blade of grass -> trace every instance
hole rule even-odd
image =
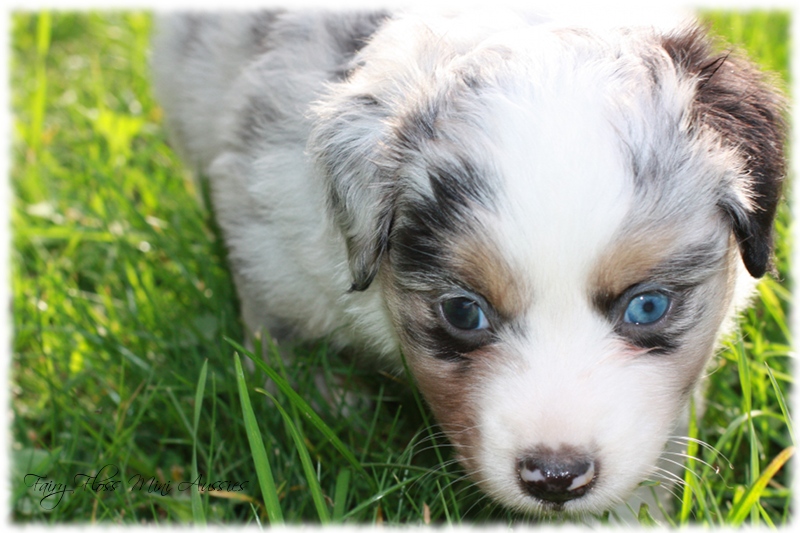
[[[778,402],[786,424],[789,435],[793,444],[796,444],[793,428],[793,423],[786,404],[785,398],[775,377],[772,370],[767,363],[764,363]]]
[[[207,358],[202,365],[195,396],[193,427],[192,478],[196,480],[199,476],[197,462],[197,447],[198,429],[207,375],[208,361]],[[191,492],[191,499],[193,519],[196,524],[206,525],[206,521],[200,491],[195,488]]]
[[[776,529],[774,523],[766,511],[760,503],[758,505],[758,509],[760,514],[762,518],[767,524],[768,528],[772,529]]]
[[[748,439],[750,455],[750,481],[760,478],[760,464],[758,450],[758,438],[751,413],[752,409],[752,379],[749,362],[747,359],[747,353],[741,337],[736,346],[737,352],[739,377],[742,389],[742,397],[743,401],[742,410],[747,416]],[[747,507],[751,510],[751,517],[752,525],[758,525],[760,521],[758,513],[756,508],[751,505]]]
[[[689,424],[688,432],[689,442],[687,448],[687,452],[686,467],[684,471],[684,482],[683,492],[681,500],[680,524],[685,525],[688,521],[692,509],[693,497],[692,497],[695,480],[693,474],[695,463],[695,456],[698,450],[698,428],[695,403],[693,398],[690,403]]]
[[[288,382],[284,379],[273,369],[268,366],[261,358],[254,355],[248,350],[232,339],[225,337],[226,341],[251,359],[258,368],[266,374],[301,412],[304,417],[308,419],[345,458],[369,483],[371,487],[375,490],[374,480],[368,474],[360,463],[345,444],[341,441],[300,395],[292,389]]]
[[[757,511],[756,505],[764,489],[768,483],[774,476],[794,454],[795,450],[794,446],[787,447],[775,457],[766,468],[759,478],[747,490],[731,510],[727,519],[727,524],[739,527],[753,510]]]
[[[645,503],[641,503],[638,513],[637,518],[638,523],[645,526],[654,526],[659,525],[652,516],[649,510],[649,506]]]
[[[776,292],[784,290],[777,282],[767,277],[758,284],[758,289],[760,297],[764,304],[764,308],[769,312],[773,319],[771,322],[779,327],[784,338],[791,339],[791,334],[785,314],[779,298]]]
[[[283,523],[283,516],[270,465],[268,461],[265,448],[251,404],[239,355],[235,353],[234,358],[238,389],[241,403],[244,422],[250,447],[261,489],[265,507],[270,523],[274,525]]]
[[[676,527],[674,519],[671,513],[667,512],[666,508],[661,498],[657,493],[654,486],[650,486],[650,491],[654,501],[655,501],[656,505],[662,516],[667,523],[668,527]]]
[[[308,485],[313,500],[321,523],[326,524],[330,523],[330,518],[322,491],[313,466],[309,452],[304,442],[304,438],[299,429],[293,422],[291,417],[275,398],[265,390],[261,389],[256,389],[256,391],[268,397],[274,404],[280,413],[289,432],[295,444]]]
[[[383,498],[392,493],[402,489],[408,485],[416,482],[418,478],[409,478],[379,492],[363,502],[344,515],[343,519],[347,519],[348,517],[356,515],[365,509],[376,503],[381,501]]]
[[[338,473],[334,496],[334,508],[332,518],[332,522],[339,524],[343,523],[344,512],[351,474],[350,470],[345,468]]]
[[[49,12],[45,11],[40,14],[37,25],[37,29],[36,90],[32,99],[31,122],[28,142],[34,154],[38,152],[41,141],[46,108],[47,92],[47,81],[46,58],[50,47],[51,33],[51,17]]]
[[[192,426],[190,423],[182,407],[180,402],[170,387],[166,387],[164,390],[167,396],[168,396],[174,407],[176,412],[185,428],[190,434],[193,430]]]

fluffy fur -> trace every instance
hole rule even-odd
[[[468,472],[484,490],[505,505],[528,512],[601,512],[624,500],[646,477],[659,477],[658,462],[742,293],[769,268],[772,224],[784,174],[782,101],[755,67],[727,52],[717,54],[704,31],[692,26],[665,31],[637,27],[598,31],[510,13],[428,17],[380,13],[263,13],[170,15],[161,20],[153,54],[157,89],[177,148],[198,173],[210,178],[216,214],[225,236],[247,326],[254,332],[266,327],[276,338],[326,338],[400,369],[402,352],[420,388]],[[667,311],[653,323],[631,323],[626,312],[637,297],[656,293],[668,299]],[[467,329],[457,304],[483,317]]]

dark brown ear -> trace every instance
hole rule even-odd
[[[762,72],[747,60],[728,51],[717,53],[712,49],[712,42],[703,28],[691,27],[663,37],[662,44],[681,75],[696,78],[696,90],[691,120],[695,127],[712,129],[719,134],[724,144],[738,151],[744,164],[740,189],[748,192],[752,205],[742,205],[741,196],[732,192],[724,196],[720,206],[730,218],[744,264],[753,277],[762,277],[769,267],[772,249],[772,227],[781,192],[785,169],[784,147],[786,138],[786,125],[784,119],[786,103],[781,94]]]

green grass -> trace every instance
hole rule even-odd
[[[159,524],[304,522],[410,524],[497,521],[522,524],[530,520],[495,507],[466,481],[413,388],[404,379],[378,375],[328,355],[324,342],[297,350],[299,363],[285,368],[274,350],[268,366],[258,360],[255,372],[239,371],[235,353],[245,356],[235,294],[217,231],[167,144],[148,82],[147,51],[151,19],[145,12],[67,13],[13,15],[11,71],[14,124],[12,161],[13,213],[12,287],[13,293],[12,421],[13,461],[11,502],[14,522]],[[741,333],[720,353],[710,377],[708,406],[692,435],[718,451],[699,445],[669,519],[674,523],[785,525],[788,521],[791,494],[785,461],[794,442],[785,404],[791,383],[787,314],[790,299],[788,210],[783,208],[778,221],[777,280],[769,279],[760,285],[760,302],[743,316]],[[739,14],[712,13],[715,28],[787,81],[788,15],[772,13]],[[313,380],[317,367],[351,384],[357,400],[345,409],[322,398]],[[65,483],[75,491],[43,499],[42,482]],[[190,484],[202,472],[202,483],[227,481],[222,490],[199,492]],[[45,476],[36,486],[29,474]]]

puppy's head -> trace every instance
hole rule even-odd
[[[588,31],[505,24],[501,33],[451,34],[407,20],[397,21],[365,48],[350,79],[336,87],[322,105],[310,147],[329,180],[331,208],[347,244],[355,291],[379,284],[409,365],[436,417],[456,447],[461,462],[483,489],[508,506],[527,511],[600,512],[625,498],[642,480],[657,474],[655,465],[712,352],[724,321],[731,313],[734,289],[742,271],[759,278],[768,269],[773,221],[783,173],[781,101],[752,66],[727,54],[714,56],[703,32],[693,28],[666,34],[629,30],[599,36]]]

